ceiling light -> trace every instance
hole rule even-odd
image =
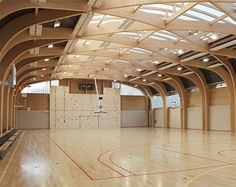
[[[177,66],[177,70],[180,71],[183,69],[183,68],[179,66],[178,68]]]
[[[196,32],[192,35],[197,36],[198,34],[198,32]]]
[[[137,85],[136,83],[135,87],[139,86]]]
[[[159,64],[160,62],[156,60],[151,62],[154,64]]]
[[[61,81],[63,78],[60,78]]]
[[[65,74],[66,74],[66,72],[62,72]]]
[[[47,69],[45,68],[41,69],[44,71]]]
[[[55,21],[54,26],[54,28],[59,27],[60,27],[60,21],[56,20],[58,21]]]
[[[209,37],[213,40],[214,40],[218,39],[218,35],[217,34],[213,34]]]
[[[71,67],[73,65],[68,65],[68,67]]]
[[[146,79],[141,80],[144,82],[146,82]]]
[[[203,62],[208,62],[209,60],[209,58],[205,58],[204,57]]]
[[[143,70],[139,68],[138,68],[135,70],[141,72]]]
[[[162,74],[159,74],[156,76],[161,77],[162,77]]]
[[[32,80],[36,80],[36,77],[33,77]]]
[[[179,55],[181,55],[185,52],[181,49],[179,49],[178,52]]]
[[[117,82],[117,80],[114,80],[114,82]]]
[[[79,55],[74,55],[74,58],[77,59],[79,58]]]
[[[49,44],[51,45],[48,45],[48,48],[53,48],[53,44]]]
[[[49,58],[47,58],[43,60],[46,62],[49,61]]]
[[[41,77],[44,77],[44,75],[41,75]]]
[[[128,77],[127,73],[126,75],[125,73],[124,77]]]

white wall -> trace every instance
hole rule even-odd
[[[148,115],[146,111],[144,110],[122,110],[121,113],[121,127],[147,127],[148,125]]]
[[[174,109],[169,109],[169,127],[172,128],[181,128],[180,117],[180,108],[176,108]]]
[[[215,105],[209,107],[209,129],[212,130],[222,130],[229,131],[230,129],[230,110],[229,105]],[[190,129],[202,129],[202,108],[200,107],[188,107],[187,110],[187,128]],[[169,127],[172,128],[181,128],[180,117],[180,108],[175,108],[177,109],[169,109]],[[163,109],[156,109],[154,115],[155,113],[155,118],[157,121],[156,127],[164,127],[164,118]]]
[[[156,120],[155,127],[164,127],[164,112],[163,108],[157,108],[156,110],[155,108],[154,116],[155,114],[154,119]]]
[[[22,129],[38,129],[49,128],[49,111],[47,110],[32,110],[28,112],[27,110],[17,110],[16,115],[16,124],[17,128]]]
[[[230,130],[230,112],[229,105],[216,105],[214,106],[210,106],[210,113],[209,111],[210,119],[210,130]]]
[[[202,127],[202,108],[200,107],[188,107],[187,110],[187,128],[190,129],[201,129]]]

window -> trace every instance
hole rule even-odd
[[[120,86],[120,95],[132,95],[139,96],[143,96],[143,94],[139,89],[129,86],[122,84]]]
[[[167,97],[167,106],[170,107],[171,107],[171,103],[175,102],[177,104],[174,106],[179,107],[180,107],[180,100],[179,95],[171,95]]]
[[[152,108],[163,108],[163,101],[161,96],[155,96],[151,97]]]
[[[52,80],[51,82],[51,86],[59,86],[59,80]]]
[[[46,81],[48,82],[44,82],[32,84],[27,87],[26,87],[20,92],[23,93],[30,93],[45,94],[50,94],[50,81]]]
[[[132,95],[139,96],[143,96],[143,93],[138,89],[134,87],[129,86],[122,84],[114,82],[112,84],[112,88],[120,88],[120,95]]]

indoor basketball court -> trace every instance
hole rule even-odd
[[[149,187],[234,187],[236,183],[236,11],[236,0],[189,1],[173,0],[66,0],[0,0],[0,173],[0,187],[9,187]]]

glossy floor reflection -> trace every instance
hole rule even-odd
[[[122,187],[126,186],[133,187],[153,186],[160,187],[187,187],[212,186],[217,187],[228,186],[226,187],[235,186],[236,182],[236,135],[228,132],[204,132],[196,130],[189,130],[183,131],[175,129],[166,130],[157,128],[156,129],[146,128],[126,128],[122,129],[95,129],[63,130],[28,130],[23,132],[21,136],[11,149],[3,161],[0,161],[0,187],[17,187],[84,187],[97,186],[101,187],[108,186]]]

